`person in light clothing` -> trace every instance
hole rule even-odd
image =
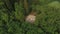
[[[26,18],[26,21],[31,23],[35,22],[36,17],[36,13],[35,12],[31,12]]]

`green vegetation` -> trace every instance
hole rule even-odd
[[[19,0],[17,1],[17,0],[13,0],[13,1],[12,0],[11,1],[10,0],[0,0],[0,34],[60,34],[60,0],[28,0],[28,3],[27,0],[26,0],[26,3],[25,3],[26,5],[24,5],[24,1],[21,0],[19,1]],[[25,20],[24,18],[25,18],[26,14],[28,15],[32,10],[35,10],[36,13],[38,14],[36,15],[36,21],[34,22],[34,24],[31,24],[31,23],[24,21]],[[28,6],[27,6],[28,5]]]

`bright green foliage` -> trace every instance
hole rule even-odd
[[[21,2],[19,6],[16,2],[15,5],[16,11],[14,12],[15,14],[16,19],[21,20],[24,18],[23,12],[23,8]]]
[[[1,1],[0,2],[0,34],[60,34],[60,4],[59,0],[54,1],[56,0],[33,0],[34,1],[31,0],[29,1],[33,1],[31,2],[32,4],[31,5],[32,9],[36,10],[37,15],[36,16],[36,21],[32,24],[28,22],[24,21],[25,16],[23,12],[24,12],[23,2],[21,2],[20,1],[19,6],[17,2],[15,2],[15,6],[14,4],[15,8],[15,11],[12,11],[10,15],[7,13],[9,12],[5,7],[4,3]],[[21,0],[21,1],[22,1],[23,0]]]

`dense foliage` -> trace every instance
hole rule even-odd
[[[24,2],[21,0],[20,1],[16,1],[16,0],[13,1],[11,0],[11,1],[10,0],[5,0],[5,1],[4,0],[0,0],[0,34],[60,34],[60,0],[28,0],[28,1],[26,0],[27,2],[25,3],[26,5],[24,5]],[[36,15],[36,21],[34,22],[34,24],[31,24],[31,23],[24,21],[24,17],[30,13],[30,11],[35,10],[36,13],[38,14]],[[28,7],[26,3],[28,3]],[[13,2],[13,4],[11,2]],[[9,1],[10,1],[10,4]],[[14,4],[14,5],[13,5]],[[7,6],[6,6],[7,5]]]

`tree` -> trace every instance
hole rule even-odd
[[[60,3],[59,0],[0,0],[0,34],[60,34]],[[29,22],[23,20],[25,19],[26,15],[29,15],[31,12],[36,12],[36,19],[35,22],[32,24]],[[12,11],[10,12],[10,10]],[[10,14],[8,12],[10,12]],[[12,2],[12,4],[11,3]],[[13,8],[15,8],[13,9]],[[16,9],[14,10],[14,9]],[[25,12],[25,13],[24,13]],[[33,14],[33,13],[32,14]]]

